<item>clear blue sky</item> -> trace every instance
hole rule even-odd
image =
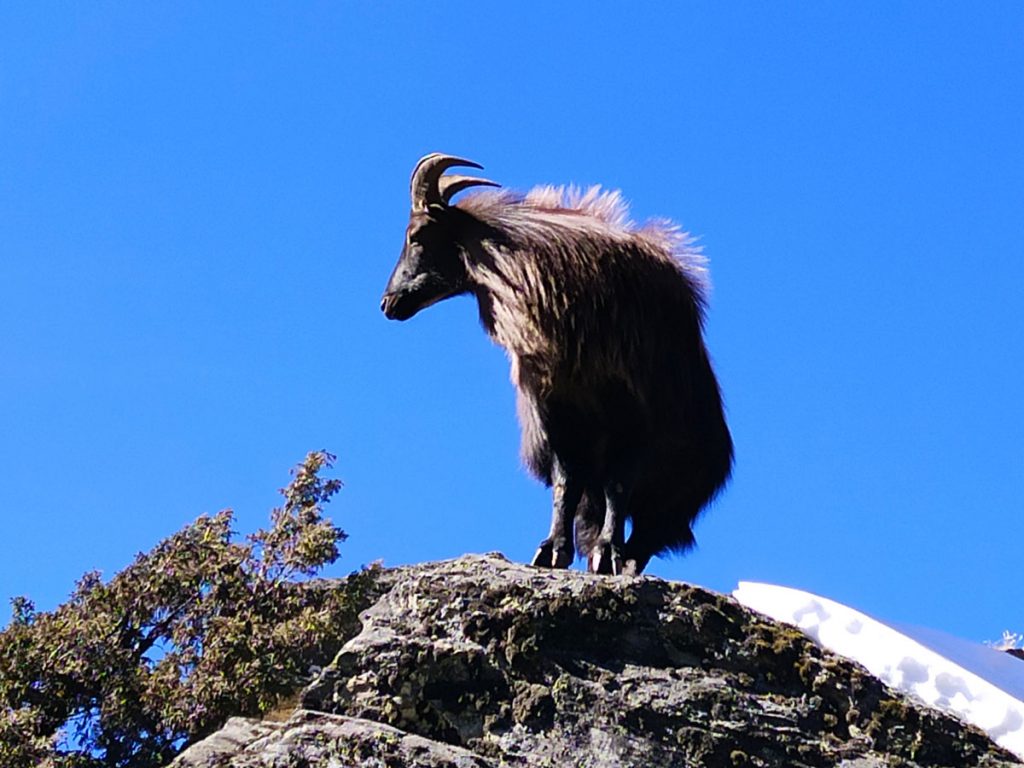
[[[408,174],[419,155],[440,150],[479,160],[490,177],[516,189],[553,181],[621,187],[637,219],[667,215],[701,238],[715,283],[707,330],[738,448],[734,482],[697,527],[699,550],[686,558],[653,561],[650,573],[730,591],[741,578],[805,588],[878,615],[984,640],[1024,626],[1021,544],[1024,522],[1024,5],[1005,3],[717,3],[46,3],[6,3],[0,11],[0,599],[27,593],[48,609],[64,598],[81,572],[98,567],[108,576],[201,513],[232,506],[244,533],[263,525],[290,468],[311,448],[333,450],[346,487],[330,511],[351,536],[335,574],[381,558],[391,565],[493,550],[526,561],[547,530],[549,494],[518,465],[518,430],[505,357],[482,333],[469,298],[440,304],[405,324],[387,322],[377,308],[408,220]]]

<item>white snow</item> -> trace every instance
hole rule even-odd
[[[732,595],[742,604],[777,620],[793,624],[822,646],[858,662],[887,684],[983,729],[1001,746],[1024,758],[1024,661],[983,645],[955,638],[933,630],[886,624],[845,605],[800,590],[759,583],[741,582]]]

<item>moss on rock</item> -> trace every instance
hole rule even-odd
[[[388,590],[361,616],[362,628],[304,695],[303,706],[337,722],[376,723],[407,749],[414,737],[433,745],[420,762],[386,762],[380,745],[363,746],[366,765],[643,766],[890,766],[967,768],[971,766],[1021,765],[979,731],[899,696],[857,665],[821,649],[796,630],[749,611],[728,598],[693,586],[651,578],[599,577],[574,571],[551,572],[514,564],[492,554],[387,571]],[[346,739],[366,739],[364,725],[350,734]]]

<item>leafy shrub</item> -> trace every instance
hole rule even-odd
[[[232,532],[232,511],[204,516],[142,555],[105,584],[97,572],[82,576],[68,602],[51,612],[37,612],[27,598],[14,598],[12,622],[0,635],[0,764],[6,768],[40,766],[147,768],[165,764],[184,746],[213,732],[231,715],[264,713],[307,681],[311,667],[327,663],[353,629],[376,576],[371,569],[351,576],[340,586],[308,580],[324,566],[335,561],[346,534],[323,516],[322,507],[340,488],[340,481],[320,478],[320,471],[334,462],[330,453],[313,452],[294,470],[292,482],[282,490],[284,504],[272,512],[271,526],[237,542]]]

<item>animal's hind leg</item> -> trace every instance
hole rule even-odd
[[[629,489],[621,482],[614,481],[605,488],[605,497],[606,507],[604,521],[600,534],[595,545],[588,554],[588,566],[593,573],[618,575],[623,573],[623,557],[625,533],[625,514],[629,497]]]
[[[646,567],[653,555],[653,550],[644,544],[636,541],[637,536],[631,535],[629,541],[626,542],[623,552],[623,573],[626,575],[640,575]]]
[[[583,493],[583,485],[566,472],[557,458],[552,466],[553,494],[553,501],[551,527],[549,536],[541,542],[531,564],[534,566],[552,568],[567,568],[573,561],[575,554],[573,539],[573,521]]]
[[[658,525],[659,518],[636,514],[638,510],[634,509],[632,532],[623,550],[623,573],[630,575],[640,575],[654,555],[667,549],[679,552],[690,548],[694,543],[693,535],[686,521],[695,516],[684,517],[679,512],[679,519],[670,539],[666,540],[665,533],[664,518],[661,518],[662,526]]]

